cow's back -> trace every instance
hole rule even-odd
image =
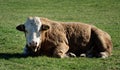
[[[69,48],[70,46],[69,52],[72,52],[79,56],[80,53],[85,53],[88,48],[87,46],[90,40],[91,32],[91,25],[80,23],[73,23],[75,22],[71,23],[67,22],[68,23],[63,23],[64,29],[65,27],[66,34],[67,40],[68,38]]]

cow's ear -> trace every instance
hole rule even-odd
[[[25,31],[25,27],[24,24],[21,24],[17,26],[16,29],[20,31]]]
[[[49,25],[42,24],[41,30],[47,30],[51,27]]]

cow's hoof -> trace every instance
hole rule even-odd
[[[107,58],[108,56],[106,52],[100,52],[101,59],[102,58]]]
[[[71,53],[67,53],[68,56],[71,57],[76,57],[76,55],[75,54],[70,52]]]
[[[84,54],[80,54],[80,57],[86,57],[86,54],[82,53]]]

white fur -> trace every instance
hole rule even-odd
[[[34,41],[35,43],[36,41],[37,45],[38,47],[41,41],[40,33],[40,29],[42,25],[42,24],[39,17],[32,17],[34,18],[31,17],[29,18],[28,18],[25,24],[26,36],[26,41],[29,47],[30,45],[30,43]]]

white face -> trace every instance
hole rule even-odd
[[[33,48],[35,52],[37,51],[37,47],[40,46],[41,41],[40,30],[42,25],[39,17],[33,17],[35,18],[29,17],[24,25],[25,25],[25,29],[26,39],[27,45],[30,46],[35,47]]]

